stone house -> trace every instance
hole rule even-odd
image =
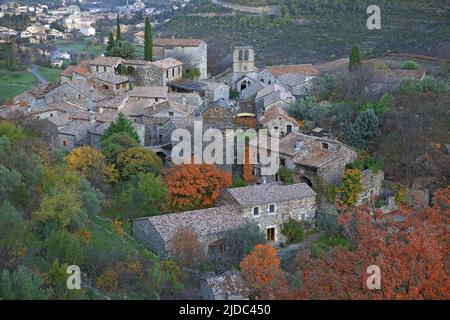
[[[169,58],[174,58],[182,62],[186,72],[193,68],[198,68],[200,72],[200,79],[204,79],[208,78],[207,57],[207,46],[206,42],[200,39],[173,39],[153,38],[153,49],[155,60]]]
[[[313,227],[315,222],[315,216],[317,207],[316,202],[316,193],[305,183],[289,185],[283,185],[276,183],[266,183],[264,184],[228,189],[222,194],[222,202],[233,204],[245,218],[256,223],[263,232],[265,232],[268,241],[276,244],[285,241],[285,237],[281,233],[282,228],[284,223],[290,218],[300,221],[304,221]]]
[[[205,254],[211,257],[226,256],[224,239],[225,233],[243,226],[250,221],[255,222],[266,235],[269,242],[277,244],[285,240],[281,232],[283,224],[290,218],[308,223],[313,226],[316,212],[316,194],[307,184],[283,185],[271,183],[224,190],[220,200],[221,206],[211,208],[135,219],[133,223],[133,236],[148,248],[162,256],[170,255],[169,249],[172,241],[178,232],[182,230],[190,230],[197,235],[199,243]]]
[[[224,206],[205,209],[169,214],[155,216],[137,219],[133,220],[133,237],[142,242],[146,247],[162,256],[166,256],[170,255],[169,250],[171,242],[178,232],[185,230],[191,230],[197,235],[199,243],[205,254],[216,252],[216,246],[224,245],[217,242],[221,240],[226,232],[234,229],[245,223],[245,219],[235,207],[231,206]]]
[[[362,176],[362,180],[363,190],[360,195],[357,204],[358,205],[362,204],[362,203],[371,201],[373,197],[379,197],[383,192],[384,176],[384,172],[381,170],[375,172],[368,169],[361,171]]]
[[[279,165],[284,166],[293,171],[294,177],[294,182],[304,182],[311,186],[315,187],[321,182],[334,185],[340,185],[343,173],[347,164],[353,162],[357,157],[357,151],[349,146],[337,140],[307,135],[297,132],[293,132],[279,140]],[[279,180],[278,175],[266,177],[261,177],[260,165],[254,165],[254,176],[257,181],[264,179],[270,181]],[[275,151],[270,149],[271,143],[269,139],[269,151]]]
[[[46,103],[61,101],[65,101],[70,102],[89,110],[96,110],[98,103],[106,99],[107,97],[105,94],[95,88],[91,83],[81,80],[74,80],[70,81],[66,81],[48,93],[45,98]]]
[[[128,93],[128,101],[145,101],[151,104],[159,103],[167,100],[168,94],[168,86],[140,86],[135,88]]]
[[[118,57],[117,57],[98,56],[91,61],[90,62],[90,71],[91,73],[100,72],[107,72],[111,74],[115,74],[118,70],[117,69],[119,65],[122,61],[122,58]]]
[[[163,76],[161,80],[161,85],[166,85],[170,81],[174,81],[182,78],[183,67],[183,63],[173,58],[164,58],[166,59],[156,61],[152,63],[153,66],[161,70]]]
[[[229,86],[221,82],[209,81],[185,80],[178,80],[180,81],[175,81],[168,84],[173,92],[184,93],[197,93],[204,99],[205,103],[207,103],[221,99],[228,101],[229,99],[230,90]]]
[[[235,115],[231,109],[219,100],[217,102],[213,102],[209,104],[203,109],[200,112],[203,119],[203,123],[204,127],[208,127],[220,129],[226,129],[233,128],[235,121]]]
[[[299,132],[299,126],[297,120],[289,116],[285,110],[278,106],[269,109],[265,111],[260,121],[262,125],[275,135],[279,137],[285,136],[293,132]]]
[[[109,72],[97,72],[93,75],[91,80],[93,84],[93,87],[100,91],[107,96],[116,95],[129,89],[129,81],[127,77],[122,76],[108,73]]]
[[[36,86],[18,95],[13,98],[13,103],[17,105],[21,103],[33,108],[43,106],[48,102],[46,98],[47,98],[47,94],[59,86],[59,83],[52,83],[48,84],[44,84]]]
[[[269,66],[264,69],[258,73],[258,80],[264,84],[269,84],[267,85],[276,84],[285,84],[285,82],[289,82],[285,76],[285,75],[289,75],[290,78],[294,74],[305,77],[304,81],[308,82],[314,78],[314,77],[319,75],[319,71],[311,64],[299,64],[297,65],[287,65]],[[297,78],[296,82],[301,79],[302,78]]]
[[[268,85],[256,93],[255,102],[257,109],[257,113],[259,116],[267,110],[273,107],[281,107],[286,110],[288,109],[290,104],[295,101],[295,97],[291,93],[281,86],[276,84]]]

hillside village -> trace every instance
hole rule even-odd
[[[142,59],[114,56],[110,51],[65,67],[56,82],[41,83],[15,96],[0,108],[0,127],[13,123],[10,133],[21,128],[33,135],[46,139],[48,154],[43,156],[44,177],[62,178],[69,187],[75,179],[65,166],[82,176],[99,207],[81,223],[73,218],[60,229],[68,237],[79,235],[89,243],[87,229],[108,223],[109,232],[118,235],[122,242],[131,241],[139,254],[137,260],[87,264],[84,285],[98,298],[104,295],[114,299],[130,293],[123,288],[145,270],[147,254],[152,256],[152,266],[167,263],[167,288],[150,289],[156,298],[246,299],[286,297],[277,288],[270,291],[249,285],[250,262],[244,263],[252,250],[266,250],[267,259],[278,259],[287,273],[296,267],[296,256],[307,250],[319,258],[336,247],[349,249],[352,238],[349,230],[338,226],[339,217],[344,217],[351,208],[359,208],[389,224],[407,220],[410,210],[430,210],[438,197],[432,195],[449,184],[449,147],[448,133],[439,132],[442,143],[434,142],[428,154],[416,156],[410,170],[398,179],[396,170],[389,167],[386,173],[374,150],[388,144],[381,142],[383,113],[395,111],[394,104],[401,110],[402,99],[416,89],[436,100],[436,106],[448,106],[448,84],[435,78],[430,71],[411,61],[392,67],[380,59],[363,60],[353,54],[331,72],[322,64],[260,65],[254,47],[246,44],[228,48],[233,60],[228,68],[212,76],[208,70],[208,44],[204,39],[151,37],[151,58]],[[226,137],[226,130],[252,130],[256,133],[268,128],[271,134],[266,152],[278,154],[279,171],[265,176],[262,163],[251,164],[249,151],[244,164],[174,164],[172,150],[177,143],[173,138],[175,131],[181,128],[193,133],[196,122],[202,123],[202,132],[217,128]],[[16,204],[26,212],[32,207],[41,226],[38,232],[45,232],[45,223],[60,221],[57,214],[49,220],[51,209],[42,207],[44,199],[33,204]],[[67,28],[78,29],[87,36],[95,34],[88,17],[73,8],[74,12],[66,18]],[[37,182],[28,199],[43,197],[46,188],[58,182]],[[28,28],[17,36],[46,41],[37,28]],[[11,136],[8,142],[0,140],[0,148],[28,148],[14,143],[24,139]],[[145,47],[148,34],[143,31],[135,36]],[[64,38],[65,32],[43,31],[44,35]],[[184,277],[190,280],[183,283],[185,291],[175,290]],[[111,284],[104,279],[113,273],[118,278]],[[358,109],[343,105],[350,100],[358,104]],[[118,22],[115,36],[117,42],[121,26]],[[140,288],[143,294],[135,298],[151,298]],[[65,160],[55,160],[57,151]],[[393,158],[391,163],[398,163],[404,159]],[[56,253],[51,257],[61,259],[62,255]],[[401,147],[389,141],[393,149]],[[286,284],[277,277],[277,284]],[[70,297],[64,290],[61,296]],[[133,4],[139,10],[139,1]]]

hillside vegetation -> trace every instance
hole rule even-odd
[[[208,42],[210,65],[231,53],[231,48],[235,45],[244,44],[253,45],[256,49],[258,65],[325,61],[347,56],[352,45],[358,42],[364,54],[371,56],[379,56],[391,51],[450,57],[450,6],[448,1],[438,0],[429,1],[425,4],[421,1],[368,1],[326,0],[322,1],[304,0],[284,0],[275,2],[282,3],[283,17],[270,17],[266,15],[253,15],[240,12],[221,14],[223,7],[214,6],[205,1],[196,11],[211,12],[215,7],[218,13],[216,16],[204,17],[188,15],[178,16],[155,30],[161,36],[167,36],[201,38]],[[369,31],[366,26],[366,9],[369,4],[377,4],[381,7],[382,21],[382,29]],[[236,3],[252,5],[252,1],[235,0]]]

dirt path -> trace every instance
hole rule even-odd
[[[228,3],[221,0],[212,0],[212,3],[220,6],[238,11],[262,15],[262,14],[275,15],[280,16],[281,14],[281,9],[279,5],[263,6],[256,7],[239,5],[237,4]]]
[[[48,82],[46,78],[39,73],[39,66],[35,65],[32,65],[32,66],[29,70],[38,80],[41,84],[47,84]]]
[[[309,236],[304,242],[292,244],[278,250],[278,254],[281,259],[281,265],[284,270],[290,270],[291,266],[298,254],[301,250],[310,249],[317,240],[321,237],[323,233],[319,232]]]

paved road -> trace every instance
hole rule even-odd
[[[39,72],[39,66],[35,65],[32,65],[32,68],[28,70],[38,79],[38,81],[42,84],[47,84],[48,82],[45,77],[42,76]]]
[[[259,14],[261,15],[265,13],[271,15],[281,15],[281,9],[279,5],[263,6],[256,7],[239,5],[237,4],[228,3],[224,1],[220,0],[212,0],[212,3],[220,6],[238,11],[246,12],[248,13]]]

